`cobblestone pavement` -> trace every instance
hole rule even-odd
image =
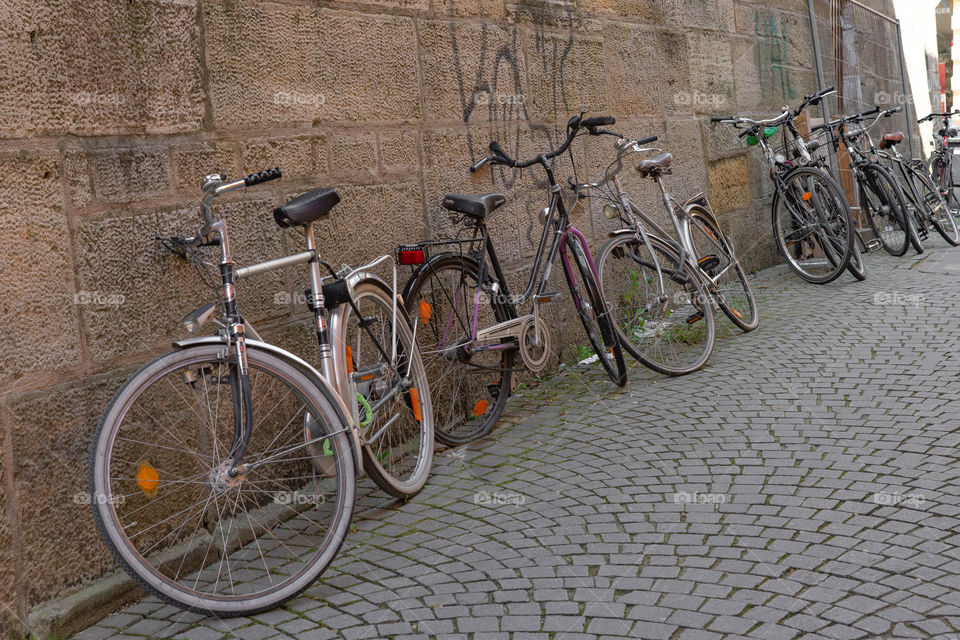
[[[332,568],[305,595],[268,614],[228,620],[202,619],[149,599],[109,617],[77,637],[290,638],[584,638],[757,639],[960,638],[960,431],[960,285],[960,252],[932,239],[926,255],[900,258],[874,253],[867,257],[869,280],[859,284],[847,275],[827,286],[807,285],[778,267],[757,276],[761,327],[747,336],[733,332],[719,342],[709,367],[690,377],[669,379],[635,367],[626,390],[615,389],[596,371],[569,370],[511,400],[505,419],[489,438],[458,450],[438,452],[431,480],[419,497],[400,505],[369,489],[360,506],[353,530]]]

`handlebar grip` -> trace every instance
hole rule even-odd
[[[890,115],[891,114],[896,113],[903,111],[903,107],[902,106],[898,106],[889,110]]]
[[[254,186],[255,185],[282,177],[281,171],[279,167],[273,167],[275,168],[268,169],[258,172],[252,173],[244,177],[243,180],[246,187]]]
[[[718,122],[722,122],[733,119],[733,117],[731,116],[711,116],[710,121],[714,123]]]
[[[650,143],[658,140],[658,135],[652,135],[636,140],[636,143],[641,145]]]
[[[880,112],[880,108],[881,107],[877,106],[872,109],[864,112],[862,112],[858,115],[862,116],[866,116],[875,114]]]
[[[595,117],[584,119],[580,122],[580,126],[588,128],[592,128],[600,126],[607,126],[615,124],[616,121],[614,117],[606,116],[601,116],[599,117]]]
[[[489,162],[491,158],[490,156],[485,156],[469,167],[472,174],[477,171],[481,167]]]

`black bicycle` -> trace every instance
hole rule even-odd
[[[511,295],[487,227],[487,217],[506,202],[504,194],[447,195],[442,203],[469,236],[401,247],[397,250],[400,264],[418,265],[402,293],[409,309],[420,321],[419,345],[428,373],[434,408],[437,440],[454,447],[488,433],[496,422],[510,392],[511,375],[517,350],[524,365],[534,373],[548,366],[552,340],[540,308],[558,295],[547,291],[551,270],[558,252],[577,313],[585,329],[595,356],[615,384],[624,386],[627,374],[612,309],[602,293],[598,272],[584,235],[571,224],[553,171],[552,160],[568,151],[573,139],[583,133],[599,136],[614,119],[601,117],[583,119],[582,114],[568,120],[565,140],[558,148],[522,162],[514,159],[495,140],[489,144],[490,153],[470,167],[471,173],[488,164],[518,169],[540,164],[546,173],[551,201],[543,211],[544,228],[524,293]],[[516,307],[531,301],[528,313],[521,315]]]
[[[835,91],[834,86],[806,97],[795,110],[785,107],[779,116],[764,121],[735,116],[712,116],[710,122],[731,124],[741,130],[740,138],[746,138],[750,146],[758,145],[763,149],[775,187],[772,209],[773,234],[779,252],[798,276],[811,283],[822,284],[834,281],[846,268],[862,275],[862,268],[850,266],[855,250],[854,243],[855,227],[847,200],[836,181],[823,169],[813,165],[813,160],[802,136],[795,125],[795,120],[807,106],[819,105],[824,97]],[[776,132],[783,125],[784,147],[797,155],[792,161],[784,154],[775,152],[769,140]]]
[[[870,110],[837,118],[828,123],[813,127],[812,131],[829,131],[836,150],[842,143],[849,156],[850,165],[856,180],[861,211],[880,245],[889,253],[896,256],[903,256],[912,242],[917,247],[920,241],[913,226],[908,201],[894,173],[881,162],[867,130],[877,121],[863,127],[866,118],[881,113],[877,107]]]

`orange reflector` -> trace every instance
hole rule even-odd
[[[738,311],[735,309],[731,308],[730,310],[738,319],[742,319],[742,314]]]
[[[428,324],[432,314],[432,307],[425,299],[421,298],[419,305],[419,313],[422,324]]]
[[[141,461],[137,474],[137,484],[148,498],[156,497],[157,489],[159,482],[159,474],[147,461]]]
[[[365,382],[374,379],[375,375],[375,374],[371,373],[360,377],[359,379],[361,382]]]
[[[351,346],[347,345],[345,348],[346,352],[346,367],[348,374],[352,374],[354,371],[354,366],[352,356],[352,351]]]
[[[422,421],[422,410],[417,387],[410,387],[409,394],[414,418],[418,421]]]
[[[807,201],[808,201],[812,198],[812,194],[811,192],[807,192],[803,194],[802,199],[802,200]]]
[[[473,409],[473,415],[478,417],[482,415],[487,411],[489,404],[487,400],[479,400],[475,405]]]

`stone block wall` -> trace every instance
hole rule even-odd
[[[544,178],[537,170],[467,172],[492,138],[523,158],[559,142],[567,117],[581,110],[618,117],[617,129],[635,136],[657,134],[676,160],[668,183],[679,197],[706,190],[750,270],[775,261],[766,208],[771,190],[761,158],[741,147],[730,129],[708,124],[710,113],[770,114],[817,88],[805,0],[353,0],[0,0],[0,242],[0,513],[0,622],[25,621],[31,609],[115,569],[83,501],[89,440],[104,406],[129,373],[182,335],[179,318],[211,296],[188,265],[165,253],[154,241],[155,235],[186,235],[198,227],[199,177],[218,170],[234,176],[279,164],[285,179],[218,200],[216,212],[229,220],[237,262],[250,263],[300,249],[299,235],[275,227],[271,208],[310,187],[337,186],[343,201],[317,228],[323,255],[334,264],[366,260],[407,242],[446,234],[451,224],[438,205],[444,192],[505,190],[511,200],[489,221],[515,290],[539,240]],[[239,293],[245,315],[274,339],[307,346],[284,327],[302,319],[303,275],[292,269],[241,283]],[[581,178],[599,175],[611,155],[612,139],[577,144],[573,155]],[[560,363],[585,339],[569,310],[560,305],[553,313]],[[587,201],[572,213],[596,250],[612,227]],[[659,212],[653,188],[630,170],[624,180],[644,207]],[[565,158],[556,165],[562,180],[574,169]]]

